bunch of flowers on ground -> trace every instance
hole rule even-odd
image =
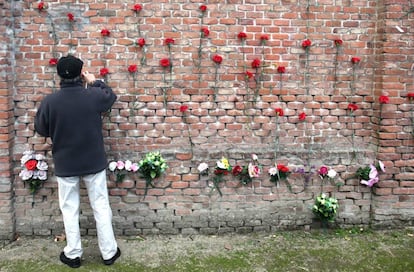
[[[138,166],[139,167],[138,171],[146,181],[145,196],[146,194],[149,186],[153,186],[153,180],[158,177],[165,172],[168,167],[165,160],[162,156],[159,151],[155,151],[157,152],[150,152],[146,154],[144,158],[139,161]]]
[[[367,185],[369,187],[373,187],[379,180],[379,171],[384,172],[385,172],[385,168],[384,164],[380,161],[377,162],[379,163],[373,164],[368,165],[370,166],[363,167],[359,167],[356,173],[357,177],[361,180],[361,184]]]
[[[129,172],[130,172],[134,173],[138,171],[138,164],[134,163],[129,160],[124,161],[120,160],[116,161],[111,161],[109,164],[108,169],[116,175],[116,182],[122,182],[127,174]]]
[[[325,193],[321,193],[320,195],[316,197],[315,202],[312,208],[312,212],[319,218],[323,221],[326,222],[333,222],[337,214],[337,213],[339,206],[337,199],[333,197],[328,197]]]
[[[29,189],[32,194],[36,193],[41,186],[47,179],[48,175],[47,176],[48,166],[45,155],[40,154],[36,154],[32,151],[25,151],[21,159],[21,163],[22,169],[19,175],[23,181],[29,184]]]
[[[262,166],[258,163],[258,158],[256,154],[252,154],[251,162],[246,166],[242,166],[238,165],[234,166],[232,170],[232,174],[237,177],[238,177],[242,184],[247,184],[251,182],[253,178],[256,178],[260,176]]]
[[[228,175],[230,172],[231,174],[232,168],[227,158],[223,157],[221,159],[216,162],[216,166],[214,172],[215,176],[213,179],[214,187],[216,188],[220,195],[222,195],[221,191],[219,187],[219,182],[220,184],[223,180],[223,176]]]

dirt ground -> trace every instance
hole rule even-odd
[[[117,237],[118,245],[122,252],[121,260],[131,260],[144,263],[150,267],[158,267],[162,262],[169,261],[173,261],[188,254],[204,256],[221,254],[220,252],[225,253],[229,251],[245,249],[249,247],[254,247],[262,241],[272,237],[268,234],[259,234],[255,233],[250,235],[231,235],[209,236],[198,235],[194,236],[179,236]],[[20,237],[17,241],[12,242],[5,245],[0,248],[0,260],[24,260],[35,259],[39,257],[46,259],[52,263],[60,263],[58,256],[65,246],[65,241],[56,241],[55,237],[45,238]],[[83,237],[82,242],[84,249],[83,260],[96,261],[101,260],[96,237]]]

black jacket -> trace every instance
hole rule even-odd
[[[52,141],[52,151],[56,176],[66,177],[71,176],[79,176],[96,173],[103,170],[107,167],[107,161],[105,153],[102,131],[102,119],[101,114],[109,110],[117,98],[110,87],[101,81],[96,81],[93,85],[85,89],[81,82],[62,84],[61,89],[57,92],[46,96],[42,102],[37,112],[35,120],[35,130],[41,135],[45,137],[50,137]]]

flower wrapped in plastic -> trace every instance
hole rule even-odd
[[[109,171],[113,172],[116,176],[116,182],[122,182],[129,171],[134,173],[138,171],[138,164],[133,162],[129,160],[123,161],[119,160],[117,161],[111,161],[108,166]]]
[[[32,151],[25,151],[21,159],[21,163],[22,169],[20,173],[19,172],[19,177],[21,177],[23,181],[29,184],[30,192],[34,194],[48,178],[48,165],[46,161],[46,157],[41,154],[36,154]]]
[[[146,154],[144,158],[139,161],[138,166],[139,167],[138,171],[145,180],[146,182],[145,195],[147,194],[148,188],[149,186],[153,186],[153,180],[158,177],[162,175],[166,170],[168,167],[165,160],[160,153],[161,152],[156,151],[158,152],[150,152]]]

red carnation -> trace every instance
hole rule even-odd
[[[133,10],[138,13],[139,12],[142,10],[142,6],[140,4],[136,4],[133,6]]]
[[[235,176],[238,176],[241,172],[242,174],[243,169],[240,165],[236,165],[232,170],[232,174]]]
[[[286,71],[286,70],[285,66],[278,66],[277,68],[277,72],[281,74],[285,73]]]
[[[141,47],[144,47],[146,44],[146,42],[144,38],[139,38],[137,41],[137,45]]]
[[[254,75],[252,72],[248,71],[245,72],[246,79],[249,79],[253,77]]]
[[[414,100],[414,93],[412,92],[408,93],[407,92],[407,97],[410,101],[413,100]]]
[[[255,59],[253,60],[251,65],[253,69],[255,69],[260,68],[261,62],[259,59]]]
[[[241,32],[238,34],[238,38],[242,40],[246,39],[247,38],[247,34],[243,32]]]
[[[57,65],[58,59],[56,58],[51,58],[49,61],[49,65],[53,66]]]
[[[382,95],[379,97],[379,101],[381,104],[385,104],[389,103],[389,97],[385,95]]]
[[[356,104],[350,103],[347,108],[352,111],[352,112],[357,110],[358,108],[358,106]]]
[[[168,58],[164,58],[160,60],[160,65],[165,68],[166,68],[171,66],[170,60]]]
[[[262,42],[265,41],[269,40],[269,36],[266,34],[262,34],[260,38],[260,39]]]
[[[207,6],[205,5],[201,5],[199,8],[201,12],[205,12],[207,10]]]
[[[285,173],[289,172],[289,168],[286,166],[282,164],[278,164],[277,167],[278,171]]]
[[[105,75],[109,74],[109,72],[108,68],[101,68],[100,71],[100,75],[103,76],[107,76]]]
[[[170,45],[175,43],[174,39],[170,38],[166,38],[164,42],[165,42],[165,45],[170,46]]]
[[[353,64],[357,64],[362,60],[358,57],[353,57],[352,56],[351,61]]]
[[[45,3],[44,2],[40,2],[39,4],[38,2],[37,8],[40,12],[41,11],[45,9]]]
[[[72,13],[68,13],[67,16],[69,21],[72,22],[74,21],[74,15]]]
[[[223,58],[219,55],[217,54],[213,56],[212,59],[216,64],[221,64],[223,60]]]
[[[305,50],[306,49],[310,47],[312,43],[311,40],[307,39],[302,42],[302,46]]]
[[[131,73],[133,73],[137,72],[137,65],[131,65],[128,67],[128,71]]]
[[[284,112],[282,108],[275,108],[276,115],[279,116],[284,116]]]
[[[209,29],[207,27],[203,27],[201,28],[202,36],[203,37],[208,37],[210,33]]]
[[[105,37],[105,36],[109,36],[110,35],[110,31],[107,29],[102,29],[101,31],[101,35]]]
[[[343,43],[344,42],[340,39],[336,39],[334,40],[335,46],[337,46],[338,47],[342,45]]]
[[[28,168],[26,169],[31,171],[35,170],[37,165],[37,161],[33,159],[29,160],[25,163],[25,167]]]
[[[303,112],[299,114],[299,119],[300,121],[304,121],[306,118],[306,114]]]
[[[179,108],[180,112],[182,112],[183,113],[187,111],[189,107],[187,105],[184,105],[180,106],[180,110]]]

